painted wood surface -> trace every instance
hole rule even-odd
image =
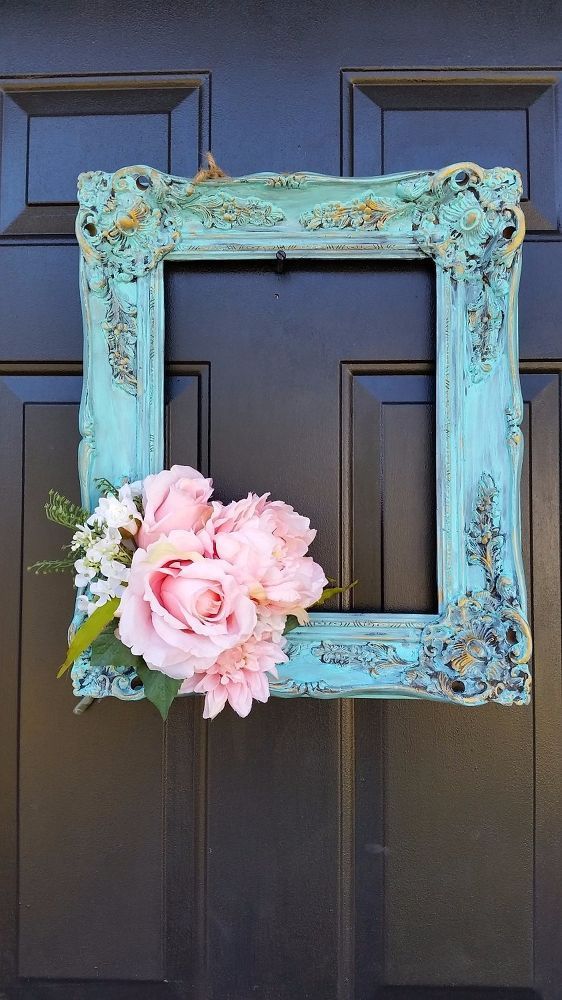
[[[485,170],[470,162],[441,169],[374,178],[342,179],[304,173],[256,175],[195,183],[143,166],[126,167],[111,175],[100,172],[81,174],[76,230],[82,253],[81,288],[85,337],[85,378],[80,417],[81,441],[79,459],[83,503],[95,503],[97,478],[134,480],[163,468],[164,260],[303,258],[431,259],[435,262],[437,283],[437,530],[438,606],[433,614],[314,613],[311,626],[293,631],[288,644],[290,659],[271,689],[278,696],[349,697],[423,697],[472,705],[493,701],[508,704],[529,701],[531,645],[521,553],[519,485],[523,443],[520,426],[523,413],[518,370],[517,303],[521,247],[525,230],[519,173],[506,167]],[[80,696],[139,699],[143,695],[130,668],[92,668],[86,656],[73,667],[74,692]]]

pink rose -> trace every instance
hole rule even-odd
[[[221,653],[246,641],[255,629],[257,618],[255,605],[227,562],[212,557],[203,538],[192,531],[175,530],[150,545],[147,550],[137,549],[133,558],[128,585],[121,599],[119,633],[121,640],[137,655],[142,655],[148,665],[172,677],[189,678],[196,671],[212,667]]]
[[[182,693],[194,692],[205,694],[204,718],[214,718],[223,708],[228,700],[234,710],[242,717],[248,716],[253,700],[265,702],[269,699],[269,685],[267,673],[277,677],[276,664],[286,662],[288,658],[279,643],[251,638],[241,645],[221,653],[215,664],[204,673],[197,673],[183,683],[181,689]]]
[[[145,549],[162,535],[166,535],[177,529],[198,531],[205,524],[212,512],[212,506],[207,502],[212,494],[212,480],[206,479],[197,471],[190,467],[175,465],[171,469],[146,477],[143,483],[144,520],[138,531],[136,539],[139,546]]]

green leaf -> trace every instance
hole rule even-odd
[[[138,676],[142,681],[146,698],[153,703],[160,713],[165,722],[172,702],[177,695],[182,683],[182,679],[174,679],[156,670],[150,669],[142,659],[141,662],[136,668]]]
[[[70,644],[67,655],[57,674],[57,678],[61,677],[72,664],[92,643],[114,617],[120,602],[119,598],[113,598],[96,609],[89,618],[85,620],[75,634]]]
[[[134,667],[137,671],[138,664],[143,662],[142,657],[133,654],[130,648],[121,642],[114,634],[114,630],[110,627],[99,634],[91,645],[91,653],[90,662],[92,666]]]
[[[357,580],[343,587],[333,587],[325,588],[321,596],[315,604],[313,604],[309,610],[312,610],[323,605],[327,601],[336,595],[345,593],[357,585],[358,581]]]
[[[118,490],[110,481],[105,478],[100,478],[95,480],[96,486],[101,495],[106,496],[110,494],[116,497],[118,496]]]
[[[79,525],[83,524],[90,515],[86,509],[75,504],[63,495],[54,490],[50,490],[48,500],[45,505],[45,512],[48,519],[58,524],[73,530]]]
[[[29,566],[27,570],[37,574],[60,573],[74,570],[75,561],[74,556],[53,560],[46,560],[40,561]]]
[[[299,626],[299,622],[296,616],[292,615],[288,615],[286,621],[285,627],[283,633],[283,634],[287,634],[291,631]]]
[[[357,580],[352,583],[343,587],[333,587],[325,588],[321,596],[316,603],[312,605],[306,610],[313,610],[321,606],[332,597],[346,592],[356,586]],[[285,635],[292,631],[300,625],[298,618],[294,615],[288,615],[283,633]]]

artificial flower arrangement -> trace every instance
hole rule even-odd
[[[306,553],[316,534],[308,519],[283,502],[252,494],[227,504],[212,499],[213,483],[191,467],[176,465],[141,481],[116,487],[106,480],[97,481],[101,496],[92,514],[52,490],[45,508],[48,518],[74,531],[64,559],[42,561],[29,568],[37,572],[74,571],[78,591],[77,608],[85,618],[72,637],[59,677],[89,648],[92,665],[133,666],[143,684],[145,695],[165,717],[176,694],[192,692],[205,694],[204,718],[214,718],[228,702],[240,716],[247,716],[254,701],[267,702],[269,695],[269,676],[277,677],[277,665],[287,661],[284,636],[297,625],[308,623],[307,610],[348,588],[330,587],[321,567]]]

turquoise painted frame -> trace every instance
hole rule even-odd
[[[520,427],[523,412],[518,370],[517,301],[524,219],[520,206],[521,184],[517,171],[460,163],[443,169],[372,178],[338,178],[305,173],[257,175],[197,183],[143,166],[80,175],[77,234],[81,250],[81,287],[85,340],[85,373],[80,418],[79,470],[84,505],[96,503],[96,479],[135,480],[164,467],[164,260],[273,258],[281,249],[289,258],[432,258],[437,268],[437,560],[439,593],[436,614],[314,613],[311,626],[292,631],[288,644],[289,660],[272,686],[273,695],[319,697],[424,697],[467,705],[529,702],[531,639],[528,623],[521,546],[519,485],[523,443]],[[86,655],[72,669],[77,696],[139,699],[144,695],[131,668],[91,668]],[[343,491],[344,511],[351,498]]]

